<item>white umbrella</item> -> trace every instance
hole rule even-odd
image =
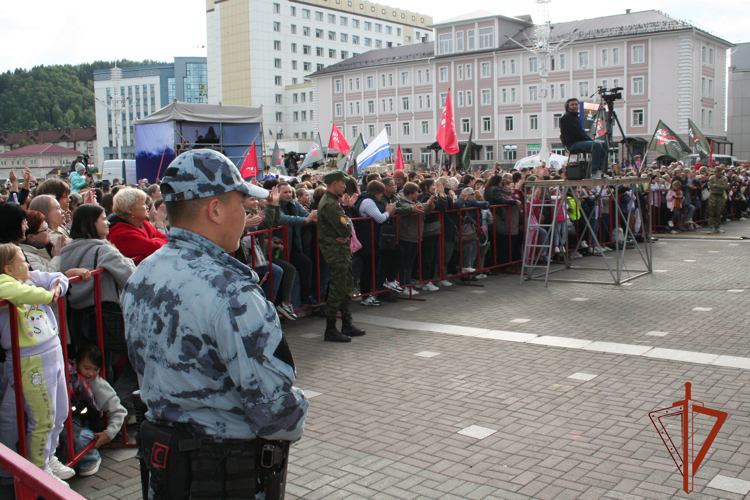
[[[516,162],[513,170],[518,170],[523,167],[533,168],[538,167],[541,163],[541,161],[538,154],[526,157]],[[546,166],[552,170],[557,170],[568,163],[568,157],[554,153],[550,153],[548,162]]]

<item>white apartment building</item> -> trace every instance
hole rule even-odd
[[[406,158],[422,164],[437,160],[431,149],[447,93],[450,88],[459,141],[467,141],[473,129],[473,141],[482,147],[477,160],[509,162],[539,152],[541,133],[541,85],[538,59],[505,37],[511,37],[523,44],[533,37],[534,26],[529,16],[511,17],[478,11],[433,25],[435,40],[431,46],[405,46],[370,52],[315,72],[311,77],[316,100],[316,121],[323,136],[335,122],[351,142],[360,131],[368,141],[386,127],[394,150],[399,143]],[[576,30],[576,40],[554,56],[550,63],[548,77],[547,127],[548,150],[564,152],[559,136],[559,123],[566,99],[573,97],[590,102],[598,86],[623,87],[623,99],[616,101],[616,111],[635,154],[642,154],[659,120],[664,121],[687,140],[687,119],[691,118],[707,136],[724,137],[727,48],[732,46],[729,42],[655,10],[554,24],[553,35],[558,39]],[[611,153],[619,159],[623,154],[621,146]],[[622,138],[616,131],[616,142]]]
[[[306,79],[309,75],[332,64],[346,61],[368,51],[432,41],[432,17],[364,0],[207,0],[208,81],[209,102],[230,105],[263,106],[266,144],[270,149],[275,139],[279,139],[280,147],[286,151],[306,151],[318,130],[313,85]]]

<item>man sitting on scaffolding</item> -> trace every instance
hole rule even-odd
[[[565,101],[565,110],[566,112],[560,121],[560,139],[570,153],[591,153],[592,157],[591,174],[591,179],[601,179],[604,166],[607,156],[607,147],[605,143],[601,141],[594,141],[584,130],[579,115],[579,100],[572,98]]]

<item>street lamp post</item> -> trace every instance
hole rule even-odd
[[[551,56],[574,41],[576,30],[556,42],[551,43],[551,34],[552,28],[549,18],[549,6],[552,0],[535,0],[537,7],[534,37],[530,41],[527,37],[528,46],[523,44],[512,38],[508,37],[514,43],[537,56],[538,62],[538,69],[541,83],[539,95],[541,106],[541,114],[539,126],[541,130],[541,134],[539,156],[540,160],[547,161],[549,156],[547,146],[548,135],[547,118],[547,107],[548,91],[547,82],[549,62]]]

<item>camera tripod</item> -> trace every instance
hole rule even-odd
[[[613,125],[615,123],[623,139],[627,153],[633,165],[635,165],[635,156],[632,151],[628,142],[618,116],[614,107],[614,102],[623,97],[620,91],[624,88],[618,87],[609,90],[605,87],[600,87],[591,97],[598,93],[600,96],[599,110],[595,116],[595,122],[593,126],[594,139],[597,140],[598,122],[598,118],[601,116],[604,122],[604,134],[605,144],[608,151],[613,141],[613,134],[614,130]]]

